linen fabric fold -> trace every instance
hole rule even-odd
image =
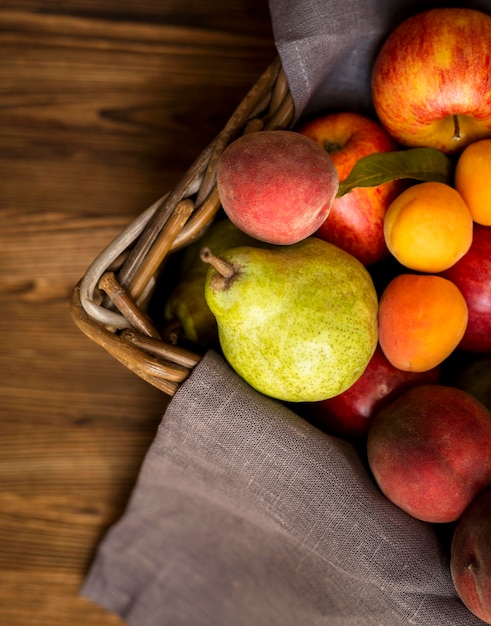
[[[104,537],[81,591],[82,595],[115,613],[132,626],[400,626],[407,625],[472,626],[480,624],[458,599],[450,577],[448,559],[432,525],[415,520],[390,503],[377,488],[353,445],[321,432],[285,406],[256,392],[234,373],[222,357],[212,351],[204,357],[170,403],[143,464],[126,512]]]

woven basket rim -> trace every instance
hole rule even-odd
[[[148,207],[97,255],[73,290],[71,302],[71,314],[75,324],[84,334],[145,381],[172,397],[203,356],[160,336],[146,312],[146,304],[157,283],[157,275],[165,258],[198,239],[213,220],[221,207],[216,188],[216,167],[223,150],[240,135],[250,132],[285,129],[291,125],[294,115],[294,106],[287,79],[278,55],[258,79],[232,114],[222,130],[201,153],[174,188]]]

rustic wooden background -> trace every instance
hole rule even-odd
[[[70,318],[69,299],[73,287],[95,256],[126,224],[170,188],[221,127],[251,85],[276,55],[266,0],[24,0],[3,0],[0,6],[0,596],[0,623],[4,626],[115,626],[121,621],[80,597],[77,592],[104,531],[121,515],[143,459],[168,399],[131,373],[78,331]]]

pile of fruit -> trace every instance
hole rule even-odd
[[[233,369],[257,391],[294,405],[322,430],[363,443],[370,471],[384,495],[410,515],[432,524],[452,525],[451,572],[457,592],[472,613],[491,624],[491,74],[490,67],[491,17],[473,9],[430,9],[407,19],[391,32],[379,52],[372,70],[373,116],[356,112],[326,112],[290,130],[251,131],[230,143],[217,166],[217,187],[225,218],[213,224],[198,243],[185,252],[182,279],[165,303],[165,318],[179,321],[186,339],[204,348],[218,346]]]

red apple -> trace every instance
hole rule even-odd
[[[363,374],[353,385],[344,392],[332,398],[308,405],[308,409],[312,413],[314,423],[321,428],[338,435],[356,438],[363,438],[367,436],[370,425],[376,412],[380,410],[409,388],[421,384],[438,383],[440,379],[440,368],[436,367],[421,373],[402,371],[390,364],[378,345]]]
[[[468,310],[468,321],[466,330],[458,348],[474,352],[491,352],[491,227],[475,223],[473,229],[473,239],[469,251],[456,263],[441,275],[452,281],[461,291],[467,304]]]
[[[332,243],[353,255],[366,266],[388,257],[388,252],[383,233],[384,216],[389,205],[403,188],[404,183],[400,181],[393,181],[375,187],[357,188],[334,200],[330,214],[317,232],[316,236]],[[319,143],[330,155],[341,181],[346,179],[359,159],[370,154],[397,150],[397,145],[379,123],[363,115],[351,112],[341,112],[318,117],[301,126],[298,131]]]
[[[491,486],[478,495],[467,508],[455,528],[451,545],[450,569],[455,588],[461,600],[471,612],[486,623],[491,625]]]
[[[452,153],[479,139],[491,136],[491,75],[489,63],[489,43],[491,39],[491,17],[482,12],[466,8],[434,8],[408,18],[392,31],[382,46],[374,63],[372,74],[372,100],[379,119],[391,135],[400,143],[407,146],[433,147],[447,153]]]

